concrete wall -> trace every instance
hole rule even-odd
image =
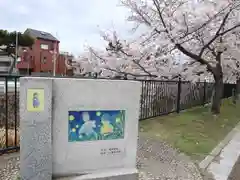
[[[42,180],[50,180],[52,177],[52,80],[45,78],[20,78],[20,134],[20,144],[21,148],[20,153],[20,173],[21,179]],[[44,109],[38,112],[29,111],[28,106],[28,89],[39,89],[44,90],[43,100],[44,99],[43,105]]]
[[[55,78],[57,79],[31,77],[21,78],[20,95],[20,106],[21,150],[21,176],[25,178],[35,177],[31,179],[37,179],[48,180],[51,173],[56,177],[63,177],[105,171],[118,168],[125,169],[135,169],[136,163],[137,142],[138,128],[139,106],[141,90],[141,83],[134,81],[102,80]],[[124,136],[121,138],[113,140],[78,141],[72,142],[69,141],[69,111],[90,111],[93,110],[99,111],[116,110],[121,110],[125,111]],[[27,109],[27,92],[29,88],[42,88],[45,92],[44,110],[41,112],[29,112]],[[112,150],[116,150],[115,153],[111,153]]]
[[[140,95],[140,83],[131,81],[94,80],[74,79],[55,79],[53,83],[53,101],[54,105],[53,120],[53,174],[60,175],[70,173],[83,173],[90,172],[101,169],[105,169],[111,167],[120,167],[131,168],[135,167],[137,143],[138,124]],[[126,110],[125,136],[124,139],[118,140],[95,141],[87,142],[80,142],[68,143],[68,110]],[[102,148],[118,148],[121,152],[112,156],[111,155],[105,156],[100,155],[100,153]]]

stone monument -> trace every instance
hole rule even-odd
[[[53,78],[25,77],[20,79],[20,123],[21,135],[20,166],[20,175],[22,179],[40,180],[60,179],[79,180],[90,179],[103,180],[107,179],[118,180],[134,180],[138,179],[138,173],[136,167],[136,160],[139,110],[140,106],[141,83],[136,81],[110,80],[83,79],[67,78]]]

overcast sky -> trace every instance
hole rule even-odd
[[[117,6],[119,0],[44,0],[0,0],[0,29],[6,29],[14,32],[15,30],[23,32],[27,28],[31,28],[49,32],[56,36],[61,41],[60,46],[61,50],[72,52],[76,55],[80,53],[83,49],[83,44],[86,42],[97,47],[103,47],[103,42],[99,35],[99,29],[116,29],[121,37],[128,38],[132,36],[129,32],[131,25],[125,21],[128,10],[122,7]]]

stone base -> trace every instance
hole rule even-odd
[[[56,180],[138,180],[138,173],[137,169],[116,169],[112,170],[101,172],[89,174],[78,176],[71,177],[57,178],[53,178]]]

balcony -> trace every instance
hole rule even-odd
[[[0,62],[7,62],[5,63],[10,62],[12,61],[12,58],[8,56],[1,56],[0,54]]]
[[[3,72],[8,72],[10,66],[1,66],[1,63],[0,66],[0,71]]]
[[[20,69],[33,69],[34,65],[33,61],[21,61],[17,63],[17,68]]]
[[[11,61],[8,61],[8,58],[1,57],[0,60],[0,73],[8,73],[9,69],[9,68],[11,65]]]
[[[9,67],[3,66],[0,65],[0,73],[8,73],[9,69]]]

